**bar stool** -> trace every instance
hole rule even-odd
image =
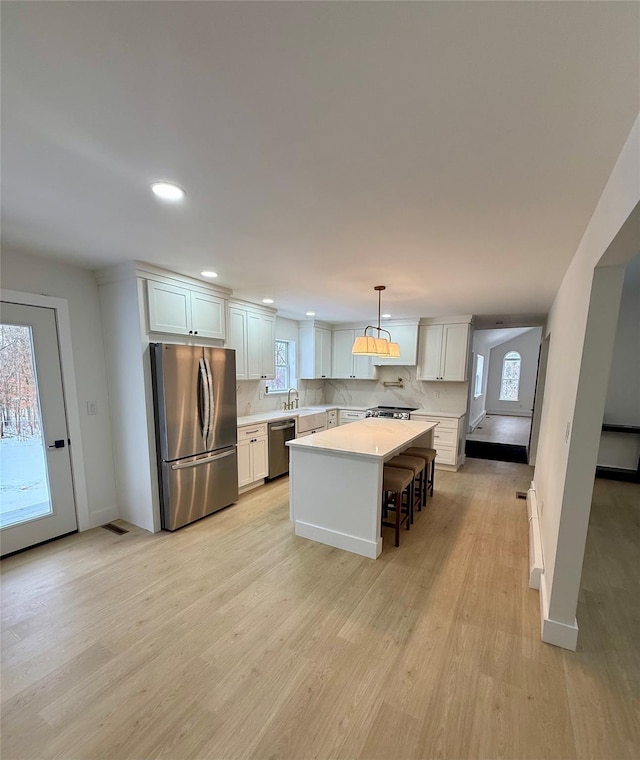
[[[421,447],[411,447],[403,452],[403,455],[422,457],[425,461],[427,477],[427,484],[429,488],[429,493],[433,498],[434,490],[435,468],[435,459],[437,455],[437,450],[433,448]]]
[[[383,505],[382,526],[395,527],[395,547],[399,546],[400,538],[400,526],[403,521],[402,516],[402,498],[404,493],[407,492],[407,507],[405,521],[409,530],[410,525],[411,499],[412,497],[410,492],[414,478],[414,474],[413,470],[398,468],[384,465],[383,472],[383,495],[385,502]],[[385,512],[390,508],[386,501],[386,493],[394,493],[395,523],[384,522]]]
[[[413,509],[416,504],[420,512],[423,505],[426,505],[427,490],[426,483],[426,462],[424,458],[420,456],[412,456],[405,452],[394,457],[386,463],[390,466],[411,469],[414,473],[414,479],[417,483],[417,488],[414,487],[414,492],[411,499],[411,521],[413,524]]]

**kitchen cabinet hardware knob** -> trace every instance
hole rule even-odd
[[[189,332],[190,335],[194,333],[193,332],[191,329]]]
[[[195,331],[194,334],[197,335],[198,333],[198,331]]]

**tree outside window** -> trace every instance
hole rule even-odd
[[[503,362],[499,401],[519,401],[519,392],[521,365],[521,356],[517,351],[512,351],[505,354]]]
[[[291,353],[291,344],[287,341],[275,340],[275,379],[269,383],[269,391],[287,391],[291,386],[291,363],[290,359]]]

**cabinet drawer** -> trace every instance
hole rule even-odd
[[[238,427],[237,432],[238,442],[249,439],[262,437],[266,437],[267,433],[267,423],[262,423],[260,424]]]
[[[443,428],[439,425],[433,432],[434,446],[436,449],[440,445],[447,446],[451,446],[455,447],[457,444],[457,430],[452,430]]]
[[[441,431],[445,429],[453,430],[457,432],[458,424],[458,419],[454,418],[440,417],[435,416],[415,415],[412,414],[410,417],[412,420],[416,420],[435,423],[438,423],[438,431]]]
[[[339,410],[339,418],[340,424],[347,422],[352,422],[365,419],[365,412],[363,411]]]
[[[456,465],[456,451],[455,447],[446,446],[442,446],[436,443],[434,445],[437,451],[437,455],[435,460],[436,464],[440,463],[441,464]]]

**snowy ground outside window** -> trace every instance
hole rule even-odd
[[[43,441],[39,436],[22,440],[12,437],[0,439],[0,528],[50,513],[51,509]]]

